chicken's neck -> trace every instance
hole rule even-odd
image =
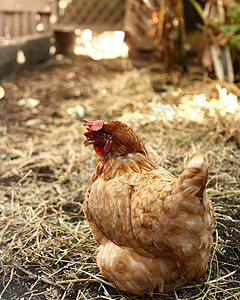
[[[126,173],[130,174],[131,173],[137,173],[141,174],[158,168],[158,166],[153,162],[151,160],[147,155],[140,153],[130,153],[124,156],[113,156],[109,153],[107,155],[100,157],[92,174],[92,180],[94,181],[100,176],[106,180],[113,178],[116,176],[120,176]]]

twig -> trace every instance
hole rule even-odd
[[[12,191],[24,180],[32,173],[32,172],[31,168],[22,178],[11,187],[10,191]],[[7,192],[3,195],[6,195],[10,192]]]
[[[232,272],[221,277],[207,282],[207,284],[211,284],[217,282],[218,282],[233,275],[238,271],[236,270],[232,271]]]
[[[4,293],[8,287],[13,278],[13,274],[14,268],[11,269],[10,279],[9,280],[2,291],[0,295],[0,299],[1,299]]]
[[[84,242],[91,234],[92,233],[89,233],[84,237],[77,243],[72,246],[68,249],[65,252],[55,263],[56,264],[58,264],[62,259],[64,257],[74,248],[78,246]]]
[[[56,286],[57,285],[59,287],[63,289],[64,289],[66,288],[60,285],[62,284],[56,283],[42,276],[37,276],[39,275],[34,274],[28,270],[27,270],[21,266],[20,266],[16,264],[13,265],[23,272],[31,277],[31,278],[39,280],[47,284]]]
[[[80,271],[91,277],[97,281],[98,281],[102,283],[106,284],[114,288],[115,288],[115,286],[109,282],[106,281],[95,275],[83,270]],[[72,280],[58,281],[57,283],[61,284],[64,283],[69,283],[74,282],[85,281],[82,279],[74,279]],[[86,282],[86,279],[85,280]]]
[[[206,284],[208,284],[209,280],[211,276],[212,267],[213,259],[216,253],[216,249],[218,248],[218,231],[216,228],[216,244],[213,251],[210,262],[209,273]]]

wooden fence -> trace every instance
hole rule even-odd
[[[61,15],[61,1],[57,0],[1,0],[0,9],[0,38],[5,38],[9,39],[21,36],[29,35],[41,32],[47,32],[53,29],[53,25],[58,21],[58,25],[63,28],[65,26],[71,25],[76,28],[79,27],[89,27],[115,29],[122,29],[122,24],[125,7],[125,0],[65,0],[66,7]],[[60,8],[60,15],[59,12],[59,6]]]
[[[39,0],[35,1],[31,0],[1,0],[0,9],[0,36],[8,39],[16,37],[34,34],[40,32],[47,32],[51,30],[52,25],[57,19],[57,10],[58,0]]]

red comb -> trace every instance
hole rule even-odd
[[[98,131],[103,128],[103,126],[105,122],[103,120],[91,121],[87,121],[83,119],[84,123],[83,125],[85,126],[89,126],[89,128],[88,129],[92,131]]]

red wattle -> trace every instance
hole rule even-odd
[[[103,155],[103,151],[102,147],[101,147],[98,145],[94,144],[94,149],[97,155],[102,156]]]

